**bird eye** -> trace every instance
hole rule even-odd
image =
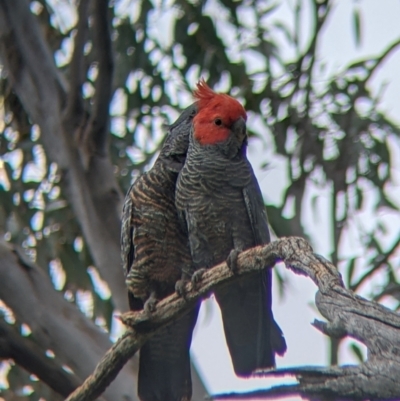
[[[219,118],[218,118],[214,120],[215,125],[219,126],[222,125],[222,120]]]

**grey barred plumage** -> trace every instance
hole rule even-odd
[[[129,190],[125,200],[122,222],[121,247],[123,262],[128,287],[131,309],[138,310],[144,306],[150,313],[155,306],[156,301],[174,292],[176,281],[180,279],[182,270],[191,269],[191,259],[187,237],[178,222],[175,204],[175,186],[178,173],[184,162],[188,144],[188,139],[193,117],[197,106],[193,105],[186,109],[171,127],[158,157],[153,167],[138,178]],[[184,401],[191,399],[191,377],[189,352],[193,329],[197,318],[198,305],[192,311],[155,334],[140,350],[138,394],[141,401]]]
[[[179,175],[176,188],[176,202],[179,218],[188,233],[192,257],[195,269],[209,268],[228,259],[232,250],[241,251],[270,241],[267,217],[260,189],[246,154],[247,141],[244,109],[233,99],[223,95],[222,106],[218,104],[218,95],[211,91],[204,83],[199,83],[197,94],[199,99],[199,110],[194,120],[194,130],[190,137],[190,142],[185,164]],[[280,329],[274,320],[271,309],[271,270],[266,270],[238,280],[214,292],[221,310],[225,334],[234,369],[237,375],[248,376],[259,370],[267,369],[275,366],[275,353],[282,355],[286,350],[286,344]],[[208,108],[208,99],[213,102],[212,107]]]
[[[195,268],[209,268],[224,260],[232,249],[245,249],[253,245],[251,228],[247,221],[247,217],[243,211],[244,207],[242,189],[251,183],[251,177],[249,173],[250,166],[246,160],[240,157],[227,161],[219,152],[210,145],[203,147],[192,140],[187,154],[191,154],[186,163],[178,180],[177,189],[176,204],[179,212],[185,212],[179,218],[186,221],[191,248],[192,257]],[[248,238],[249,243],[246,248],[242,238]],[[235,231],[242,229],[241,235],[235,235]],[[207,254],[207,260],[203,259]]]

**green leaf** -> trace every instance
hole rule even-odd
[[[347,285],[350,289],[355,267],[356,258],[351,258],[350,261],[347,271]]]
[[[361,46],[362,38],[362,29],[361,24],[362,26],[361,16],[359,8],[355,8],[353,12],[353,25],[354,35],[356,47],[360,47]]]
[[[359,361],[361,363],[363,363],[365,359],[362,349],[355,343],[351,343],[350,346],[351,351],[352,351],[355,356]]]

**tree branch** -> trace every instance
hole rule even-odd
[[[236,392],[228,393],[218,394],[209,398],[210,400],[215,398],[218,399],[232,399],[249,400],[270,399],[275,400],[281,398],[286,398],[289,396],[296,396],[300,395],[299,386],[297,385],[283,385],[279,386],[275,386],[269,389],[265,389],[255,390],[250,392],[244,393],[234,393]]]
[[[146,336],[135,333],[131,331],[127,331],[104,356],[97,366],[93,374],[88,377],[82,385],[82,386],[76,389],[65,401],[85,401],[94,400],[103,393],[109,384],[115,379],[122,368],[139,349],[150,336],[151,335]]]
[[[243,399],[266,398],[295,394],[310,398],[318,397],[331,400],[360,399],[398,399],[400,395],[400,361],[398,357],[400,353],[400,316],[379,304],[362,298],[345,288],[340,274],[336,267],[320,255],[314,254],[309,244],[303,239],[289,236],[264,246],[259,246],[241,253],[238,258],[237,273],[233,274],[226,264],[222,263],[205,272],[196,289],[188,282],[184,299],[174,294],[158,302],[156,311],[149,316],[145,311],[124,313],[120,319],[133,330],[126,334],[116,346],[114,350],[110,350],[97,367],[95,373],[87,379],[84,385],[76,391],[67,401],[93,400],[116,374],[116,370],[157,330],[188,311],[196,301],[209,295],[216,287],[224,285],[245,275],[266,268],[271,268],[279,261],[283,261],[287,267],[297,274],[305,275],[312,279],[319,289],[316,296],[316,305],[328,322],[315,322],[314,326],[326,334],[340,337],[346,334],[364,343],[368,348],[368,361],[358,366],[323,368],[315,367],[282,369],[265,372],[265,376],[273,376],[294,375],[298,381],[297,385],[281,386],[249,393],[219,394],[211,398],[230,398]],[[111,377],[108,361],[112,361],[113,368]]]
[[[93,101],[93,109],[91,115],[90,120],[85,132],[85,145],[89,147],[88,151],[93,150],[96,154],[104,156],[108,154],[109,115],[109,106],[112,94],[113,58],[111,38],[108,14],[109,10],[108,5],[108,0],[96,0],[93,2],[94,12],[94,38],[93,42],[98,64],[98,75],[95,84],[95,93]]]
[[[8,357],[14,358],[15,362],[34,373],[49,386],[64,395],[70,393],[71,387],[80,384],[92,371],[101,357],[111,345],[107,335],[81,313],[76,306],[65,299],[62,294],[54,289],[47,275],[27,258],[18,248],[0,240],[0,298],[13,312],[18,323],[26,323],[32,332],[28,338],[16,337],[9,341],[2,334],[1,339],[7,341],[0,344],[0,350],[8,351]],[[132,370],[132,366],[127,366],[105,394],[105,400],[135,400],[137,371]],[[56,357],[46,363],[39,355],[45,356],[47,350],[52,350]],[[60,375],[60,371],[64,365],[68,367],[75,373],[71,376],[65,372],[64,376]],[[28,339],[35,344],[34,354],[29,348]],[[58,367],[51,373],[51,361]]]
[[[44,350],[39,347],[35,342],[26,337],[22,337],[13,326],[0,319],[0,336],[1,340],[0,347],[0,354],[1,358],[13,359],[15,363],[22,367],[29,372],[33,373],[43,382],[59,394],[66,396],[82,383],[75,375],[68,372],[62,368],[61,364],[46,356]],[[4,350],[8,350],[5,355]]]
[[[311,104],[310,103],[310,96],[312,92],[313,74],[313,70],[316,59],[316,53],[318,41],[321,37],[319,34],[325,23],[329,14],[331,7],[330,0],[325,0],[321,1],[314,1],[314,13],[315,27],[313,35],[310,43],[308,48],[305,52],[301,59],[301,64],[304,64],[306,57],[310,57],[310,60],[307,61],[307,67],[303,68],[303,74],[305,69],[307,71],[306,98],[305,102],[306,112],[307,116],[309,116]],[[298,81],[299,83],[300,77],[299,75]]]
[[[359,278],[355,283],[350,285],[350,290],[356,291],[360,286],[362,284],[375,272],[388,263],[390,258],[396,250],[400,243],[400,236],[394,243],[392,247],[386,252],[378,255],[369,263],[373,266]]]
[[[66,109],[64,115],[64,120],[70,123],[72,128],[73,129],[83,123],[84,108],[82,96],[82,86],[85,79],[84,54],[84,48],[88,35],[88,10],[89,0],[80,0],[78,8],[78,15],[79,17],[76,29],[73,54],[69,66],[69,81],[70,87]]]

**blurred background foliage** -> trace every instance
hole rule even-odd
[[[303,1],[291,1],[293,24],[274,17],[283,0],[249,0],[242,2],[227,0],[188,1],[174,0],[115,0],[108,3],[115,63],[109,144],[115,173],[124,194],[137,175],[152,165],[163,139],[166,124],[173,122],[180,110],[192,102],[191,91],[199,78],[203,77],[217,90],[230,93],[241,101],[249,112],[250,134],[264,143],[260,164],[267,172],[271,156],[284,158],[286,182],[281,202],[272,204],[266,200],[271,225],[277,236],[297,235],[308,236],[304,215],[305,208],[316,212],[318,199],[304,197],[309,184],[326,189],[329,207],[329,236],[332,252],[328,257],[341,268],[346,284],[356,291],[378,273],[384,285],[373,286],[369,296],[378,300],[386,295],[400,301],[397,256],[400,235],[385,237],[386,223],[376,217],[372,224],[355,219],[374,195],[373,209],[376,213],[383,208],[397,214],[399,203],[387,190],[393,183],[391,172],[393,167],[391,146],[398,141],[400,130],[379,108],[380,96],[371,95],[369,79],[391,53],[397,50],[399,42],[387,44],[383,53],[364,60],[357,60],[327,78],[318,51],[321,32],[331,11],[331,1],[311,0],[310,31],[308,39],[301,38],[300,16]],[[8,241],[22,245],[30,257],[50,275],[57,290],[62,291],[67,299],[76,303],[88,317],[107,330],[111,328],[113,306],[111,294],[99,277],[77,220],[62,190],[57,164],[48,162],[41,142],[40,127],[33,125],[11,87],[3,69],[0,82],[0,233]],[[70,79],[70,63],[78,18],[78,2],[71,0],[30,1],[31,11],[38,19],[54,55],[56,64],[66,80]],[[53,399],[38,381],[13,365],[7,365],[9,388],[0,394],[8,400],[24,400]],[[93,57],[93,43],[90,35],[84,47],[86,75],[83,91],[86,111],[91,110],[98,70]],[[340,252],[353,226],[363,250],[361,256],[348,258]],[[353,17],[355,43],[361,43],[363,36],[360,8],[355,8]],[[336,363],[337,349],[335,343],[331,350],[331,362]],[[353,352],[361,358],[361,351],[353,344]],[[280,277],[283,290],[285,277]]]

